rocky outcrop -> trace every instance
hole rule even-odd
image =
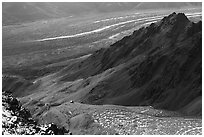
[[[21,106],[19,101],[15,98],[7,91],[3,91],[2,94],[2,134],[5,135],[58,135],[71,134],[71,132],[70,132],[64,128],[58,128],[55,124],[39,125],[33,120],[29,111]]]

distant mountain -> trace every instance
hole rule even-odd
[[[183,2],[143,2],[139,3],[136,7],[136,9],[142,9],[140,10],[151,9],[166,9],[177,8],[190,7],[199,6],[203,5],[201,3],[197,3]]]
[[[136,3],[132,4],[128,3],[93,3],[89,2],[85,3],[81,2],[71,3],[72,2],[62,3],[34,3],[28,2],[26,3],[22,2],[19,2],[15,3],[3,3],[2,9],[3,13],[3,23],[4,25],[9,24],[20,23],[28,21],[33,21],[43,19],[55,18],[67,16],[75,16],[100,13],[103,12],[109,12],[125,10],[134,8],[134,6],[138,4]]]
[[[27,22],[39,20],[44,19],[56,18],[70,16],[75,16],[100,13],[113,12],[121,11],[134,10],[154,9],[169,8],[177,8],[188,7],[199,6],[203,5],[200,3],[192,3],[186,2],[182,3],[158,2],[160,3],[138,2],[131,3],[125,2],[106,2],[108,3],[102,2],[98,3],[90,2],[82,3],[84,2],[80,2],[72,3],[74,2],[60,3],[45,3],[25,2],[3,2],[2,7],[2,17],[3,25],[13,24]]]

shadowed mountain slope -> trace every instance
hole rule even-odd
[[[202,36],[202,22],[194,23],[189,21],[187,17],[182,13],[173,13],[160,21],[149,26],[135,31],[132,35],[125,37],[108,48],[104,48],[95,52],[85,60],[73,63],[56,73],[37,79],[33,82],[27,83],[31,86],[22,85],[17,87],[15,81],[12,81],[13,86],[4,86],[12,79],[6,76],[3,80],[3,85],[6,90],[11,90],[15,86],[14,94],[19,97],[24,107],[29,108],[34,117],[43,118],[50,108],[58,109],[66,103],[72,100],[78,102],[89,104],[110,104],[128,106],[143,106],[150,105],[156,108],[177,111],[190,115],[201,115],[202,111]],[[56,112],[49,112],[50,116]]]
[[[80,63],[71,65],[56,75],[62,76],[59,81],[72,81],[78,79],[83,79],[83,81],[87,81],[87,79],[94,79],[96,76],[101,78],[100,82],[93,88],[88,91],[86,95],[79,99],[77,99],[85,103],[96,104],[102,104],[106,103],[110,104],[129,105],[154,105],[155,107],[174,110],[177,110],[182,108],[192,101],[199,102],[201,94],[201,82],[202,84],[201,75],[202,56],[201,37],[201,22],[195,23],[190,22],[184,14],[180,13],[178,14],[174,13],[164,18],[160,22],[153,24],[146,28],[142,28],[136,31],[130,36],[126,37],[112,45],[110,48],[102,49],[98,51],[86,60]]]

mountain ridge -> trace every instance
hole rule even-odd
[[[32,113],[35,115],[41,115],[40,112],[44,113],[45,109],[43,104],[49,104],[52,106],[60,105],[71,100],[87,104],[109,104],[129,106],[143,106],[150,105],[156,108],[177,111],[179,111],[188,115],[201,115],[202,111],[201,103],[202,90],[201,86],[202,80],[201,72],[202,74],[202,49],[202,37],[202,22],[194,23],[190,22],[183,13],[172,13],[172,14],[164,18],[160,21],[135,31],[132,35],[124,37],[123,39],[115,43],[108,48],[103,48],[97,51],[87,58],[88,59],[71,64],[58,72],[35,80],[35,82],[24,82],[17,78],[13,79],[9,77],[3,78],[3,90],[15,90],[14,94],[23,102],[24,106],[34,110]],[[8,86],[7,84],[12,82],[12,86]],[[35,104],[40,102],[40,105]]]

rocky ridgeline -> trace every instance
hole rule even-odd
[[[66,135],[64,134],[69,135],[73,134],[64,128],[60,128],[55,125],[56,124],[41,125],[37,125],[37,122],[33,120],[29,111],[25,109],[21,106],[19,101],[11,95],[11,93],[6,91],[2,91],[2,135]]]

